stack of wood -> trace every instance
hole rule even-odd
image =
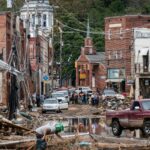
[[[113,137],[105,137],[93,135],[91,136],[95,139],[96,143],[94,144],[98,149],[109,150],[107,149],[116,150],[136,150],[134,149],[139,150],[149,150],[150,148],[150,144],[148,139],[135,139],[120,137],[121,138]]]

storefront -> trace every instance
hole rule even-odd
[[[140,89],[140,95],[142,95],[144,99],[145,98],[150,98],[150,78],[141,78],[139,79]]]
[[[107,78],[106,83],[107,81],[107,87],[113,88],[116,92],[125,92],[125,70],[124,68],[118,69],[119,68],[111,69],[113,68],[107,70]]]

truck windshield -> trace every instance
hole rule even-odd
[[[150,110],[150,101],[143,101],[142,104],[144,110]]]

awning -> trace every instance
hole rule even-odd
[[[142,55],[148,55],[148,53],[149,49],[145,48],[144,48],[140,50],[140,55],[144,56]]]
[[[108,79],[104,82],[121,82],[125,79]]]

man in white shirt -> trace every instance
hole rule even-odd
[[[45,138],[47,135],[55,134],[60,138],[62,138],[58,133],[64,130],[64,127],[62,123],[60,122],[52,121],[47,124],[40,127],[36,129],[36,135],[37,139],[36,148],[38,150],[45,150],[47,145]]]

